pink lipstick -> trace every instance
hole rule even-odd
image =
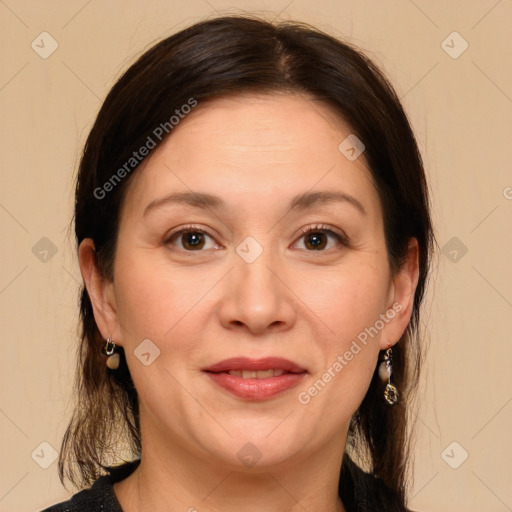
[[[216,384],[240,398],[251,400],[262,400],[269,399],[281,393],[298,385],[308,372],[297,364],[284,358],[270,357],[259,359],[252,359],[240,357],[227,359],[203,369]]]

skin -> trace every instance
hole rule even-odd
[[[79,249],[80,266],[101,335],[124,347],[128,365],[139,395],[143,454],[139,469],[113,488],[125,512],[177,510],[220,511],[344,511],[336,490],[349,422],[368,389],[380,351],[396,343],[408,325],[418,276],[418,252],[416,240],[410,240],[408,258],[400,272],[391,276],[386,252],[381,204],[362,155],[351,163],[337,147],[352,131],[326,105],[300,95],[268,94],[218,98],[198,105],[173,131],[171,135],[132,177],[122,210],[113,281],[102,277],[96,266],[93,240],[84,240]],[[257,402],[238,398],[214,384],[201,369],[226,358],[237,356],[253,357],[278,356],[293,360],[309,372],[299,386],[271,399]],[[397,302],[402,308],[307,405],[298,402],[298,394],[312,386],[351,345],[354,339]],[[347,201],[315,204],[307,210],[290,210],[290,200],[297,195],[321,191],[338,191],[356,198],[364,206],[365,215]],[[174,192],[192,192],[217,195],[226,204],[220,209],[165,203],[145,211],[149,204]],[[314,250],[301,230],[319,224],[348,236],[349,244],[344,246],[333,234],[319,235],[323,249]],[[186,236],[169,239],[169,234],[189,224],[208,232],[201,250],[190,248]],[[254,262],[248,264],[235,250],[248,235],[254,238],[264,250]],[[139,343],[148,338],[160,349],[160,355],[147,367],[133,354]],[[262,456],[254,466],[248,468],[236,454],[248,442],[256,446]]]

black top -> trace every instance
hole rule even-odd
[[[54,505],[41,512],[124,512],[114,492],[113,485],[129,476],[136,468],[141,460],[136,460],[124,464],[120,466],[108,468],[109,474],[98,478],[90,488],[81,491],[72,496],[69,500]]]
[[[410,512],[402,506],[390,490],[377,478],[363,471],[345,455],[342,467],[342,474],[340,480],[339,493],[347,512]],[[114,492],[113,485],[127,477],[134,471],[140,462],[140,459],[115,467],[108,468],[109,474],[98,478],[90,488],[81,491],[74,495],[67,501],[49,507],[41,512],[123,512],[119,502]]]

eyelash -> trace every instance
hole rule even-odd
[[[317,224],[302,229],[301,234],[302,232],[301,238],[311,233],[321,233],[333,236],[341,245],[348,247],[349,243],[348,237],[342,232],[329,227],[329,226],[321,224]]]
[[[209,233],[203,229],[193,225],[188,225],[183,227],[176,231],[172,232],[168,235],[164,241],[166,245],[172,243],[173,239],[178,237],[183,234],[188,233],[199,233],[204,234],[208,236],[213,239],[214,237]],[[199,251],[186,251],[189,252],[201,252]]]
[[[311,233],[322,233],[333,237],[343,246],[348,247],[350,246],[348,238],[343,232],[336,231],[328,226],[321,224],[317,224],[301,229],[301,239]],[[215,238],[205,230],[193,225],[187,225],[171,233],[165,238],[164,242],[166,245],[171,243],[176,238],[185,233],[200,233],[208,236],[213,239]],[[183,249],[187,252],[202,252],[200,251],[191,251]]]

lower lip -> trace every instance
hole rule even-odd
[[[209,377],[218,385],[238,397],[243,399],[262,400],[269,399],[281,393],[298,385],[306,373],[287,373],[280,376],[263,379],[250,378],[246,379],[228,374],[224,372],[218,373],[206,372]]]

